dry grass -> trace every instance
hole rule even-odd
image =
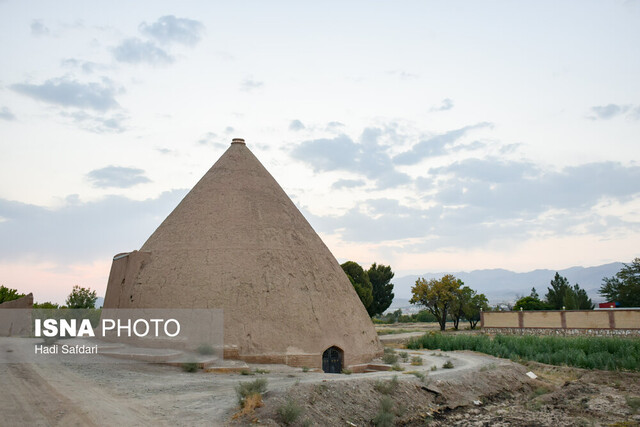
[[[233,415],[231,419],[236,419],[253,414],[256,408],[264,406],[261,394],[251,394],[245,398],[240,410]]]

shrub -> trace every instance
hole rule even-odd
[[[302,368],[302,372],[309,372],[310,368],[306,366],[303,366]]]
[[[214,354],[214,349],[211,345],[204,343],[206,344],[201,344],[197,347],[196,352],[202,355],[210,355]]]
[[[453,363],[449,360],[443,364],[442,368],[446,369],[450,369],[454,368],[454,367]]]
[[[536,397],[549,393],[551,390],[549,388],[542,386],[538,387],[534,390],[534,394]]]
[[[293,399],[289,398],[286,403],[279,407],[277,410],[285,425],[289,425],[293,423],[301,416],[303,412],[303,408],[296,403]]]
[[[247,369],[244,369],[240,371],[241,376],[242,375],[247,376],[255,375],[255,373]]]
[[[259,374],[267,374],[271,372],[269,370],[261,369],[256,369],[255,368],[254,373]]]
[[[343,368],[342,370],[342,374],[349,375],[350,375],[354,372],[351,369],[347,368]]]
[[[314,386],[314,391],[319,394],[321,394],[329,389],[327,385],[323,383],[319,383]]]
[[[392,364],[397,363],[398,359],[398,356],[394,353],[385,353],[382,359],[385,364]]]
[[[636,397],[626,396],[626,402],[627,404],[631,409],[632,414],[636,414],[640,408],[640,397]]]
[[[253,413],[256,408],[263,406],[262,398],[262,394],[253,394],[246,397],[241,406],[241,410],[233,415],[232,419],[236,419],[243,416],[248,415]]]
[[[424,381],[426,377],[425,373],[420,371],[416,371],[412,372],[413,375],[422,381]]]
[[[415,356],[411,358],[411,365],[415,366],[419,366],[423,365],[423,361],[422,357],[418,356]]]
[[[181,366],[182,370],[186,372],[196,372],[198,368],[198,364],[195,362],[183,362]]]
[[[244,407],[246,401],[250,396],[255,395],[262,395],[266,391],[267,385],[267,380],[264,378],[259,378],[255,380],[248,382],[243,382],[239,383],[236,387],[236,392],[240,406]]]
[[[394,371],[404,371],[404,368],[398,363],[394,363],[391,368]]]
[[[408,353],[403,351],[398,353],[399,357],[405,362],[408,361],[409,357]]]
[[[437,366],[436,365],[432,365],[434,366],[431,366],[430,370],[432,371],[436,371],[437,370]]]
[[[398,385],[398,379],[395,375],[391,380],[385,381],[378,380],[374,385],[374,389],[379,392],[383,394],[388,395],[392,394],[396,389]]]
[[[393,402],[391,398],[386,396],[381,399],[380,404],[380,408],[373,420],[374,425],[384,427],[389,427],[394,425],[395,414],[393,412]]]

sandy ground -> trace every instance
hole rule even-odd
[[[398,373],[392,372],[344,375],[305,372],[301,369],[278,365],[255,365],[250,367],[271,371],[266,374],[247,376],[236,374],[219,374],[202,372],[188,373],[171,366],[136,363],[14,363],[22,359],[6,345],[0,347],[4,364],[0,362],[0,376],[2,383],[0,390],[0,412],[3,416],[1,425],[118,425],[122,426],[153,425],[223,425],[236,410],[237,402],[235,388],[239,382],[262,377],[267,378],[269,392],[273,394],[285,392],[295,385],[328,382],[356,382],[364,380],[387,379]],[[430,373],[435,378],[449,378],[493,364],[510,363],[482,355],[467,353],[456,353],[444,358],[436,352],[421,351],[425,364],[418,368],[427,372],[432,365],[441,366],[447,360],[452,360],[454,368]]]
[[[536,365],[525,366],[489,356],[468,352],[408,351],[411,356],[420,355],[424,365],[417,367],[403,362],[404,373],[396,371],[346,375],[326,374],[278,365],[254,365],[249,368],[268,370],[268,373],[247,376],[234,373],[220,374],[203,372],[187,373],[175,367],[142,363],[111,363],[110,359],[102,363],[15,363],[22,358],[7,345],[0,345],[0,425],[59,426],[77,425],[118,426],[176,425],[181,426],[226,425],[237,410],[236,386],[241,382],[264,378],[268,380],[268,391],[264,397],[265,406],[252,415],[232,422],[241,426],[257,421],[263,424],[280,425],[278,409],[288,399],[295,398],[303,408],[307,425],[370,425],[381,399],[375,383],[388,381],[396,375],[400,384],[393,397],[398,413],[395,420],[398,425],[423,425],[427,420],[434,425],[608,425],[618,421],[637,426],[640,418],[628,399],[640,399],[640,374],[602,373]],[[529,369],[541,375],[538,380],[530,380],[525,374]],[[424,381],[406,372],[419,371],[426,375]],[[446,361],[453,362],[453,369],[441,368]]]

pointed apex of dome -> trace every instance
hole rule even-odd
[[[246,145],[245,142],[245,140],[241,138],[233,138],[231,144],[239,144]]]

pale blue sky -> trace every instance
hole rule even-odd
[[[500,267],[519,271],[631,260],[637,253],[640,229],[640,1],[297,2],[25,1],[0,0],[0,267],[2,284],[36,293],[36,300],[59,299],[76,283],[104,291],[112,254],[137,248],[224,151],[233,137],[242,137],[305,214],[339,260],[390,264],[398,274]]]

